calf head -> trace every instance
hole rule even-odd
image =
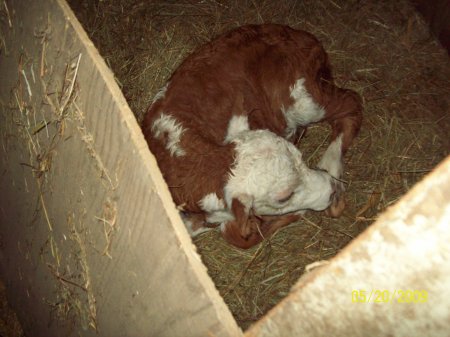
[[[222,230],[225,239],[236,246],[243,248],[248,248],[256,244],[279,228],[297,220],[301,212],[309,209],[318,211],[323,210],[330,206],[336,191],[336,180],[326,171],[309,169],[304,163],[300,152],[293,144],[278,136],[266,130],[245,130],[232,140],[235,144],[236,158],[228,181],[224,189],[226,202],[233,216],[233,220],[223,223]]]
[[[291,143],[280,137],[266,130],[249,130],[241,133],[232,140],[235,144],[236,158],[228,181],[224,189],[226,202],[230,210],[234,198],[238,199],[245,207],[247,214],[251,208],[256,215],[276,215],[309,210],[321,211],[329,207],[336,189],[336,181],[329,173],[322,170],[315,170],[308,168],[302,160],[301,152]]]

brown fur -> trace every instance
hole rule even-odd
[[[343,153],[347,150],[361,125],[361,102],[359,96],[352,91],[334,86],[327,55],[320,43],[312,34],[280,25],[266,24],[243,26],[223,35],[198,49],[186,59],[172,75],[164,98],[157,101],[150,107],[143,122],[144,134],[167,182],[175,202],[189,212],[202,212],[197,203],[207,194],[214,191],[221,198],[234,158],[234,144],[224,145],[228,124],[233,115],[248,115],[250,129],[267,129],[281,136],[285,135],[286,123],[281,108],[291,106],[290,87],[300,78],[305,78],[305,86],[314,100],[326,110],[325,120],[332,125],[332,140],[343,132]],[[225,226],[224,238],[238,246],[249,247],[262,239],[255,229],[259,224],[266,234],[274,231],[267,227],[277,227],[276,221],[263,221],[254,217],[242,216],[242,209],[233,204],[232,209],[236,219]],[[181,157],[171,156],[161,140],[153,138],[151,132],[152,123],[163,112],[175,117],[187,131],[182,135],[181,146],[188,154]]]
[[[247,249],[257,244],[274,233],[278,229],[298,220],[301,215],[293,214],[289,214],[278,216],[257,216],[251,213],[246,212],[244,207],[237,199],[233,199],[232,206],[232,211],[236,218],[235,220],[227,223],[222,233],[223,237],[230,243],[240,248]]]

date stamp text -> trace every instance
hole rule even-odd
[[[425,290],[400,290],[402,289],[394,290],[385,290],[373,289],[369,291],[359,289],[361,290],[353,290],[351,294],[352,303],[424,303],[428,301],[428,292]]]

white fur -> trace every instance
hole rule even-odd
[[[233,115],[229,122],[227,132],[224,143],[229,143],[241,133],[241,132],[249,130],[248,117],[244,115]]]
[[[294,86],[290,88],[290,96],[294,99],[294,103],[286,109],[282,108],[287,124],[286,137],[289,138],[293,135],[299,126],[305,126],[322,120],[325,115],[324,109],[314,102],[311,96],[306,89],[304,84],[305,80],[304,78],[300,78],[295,82]]]
[[[230,212],[226,209],[224,201],[218,197],[216,193],[209,193],[199,201],[199,205],[201,209],[207,213],[206,221],[210,223],[222,223],[233,220],[234,218]]]
[[[169,84],[169,83],[170,82],[166,83],[154,97],[152,103],[152,105],[157,101],[165,97],[166,92]]]
[[[326,171],[332,176],[339,179],[343,173],[342,152],[341,147],[342,149],[342,139],[343,135],[341,133],[328,147],[321,159],[318,165],[318,167]]]
[[[191,220],[187,217],[182,214],[180,214],[182,220],[188,232],[191,237],[194,237],[202,233],[208,231],[213,229],[211,228],[205,227],[201,227],[195,230],[193,228],[193,224]]]
[[[226,204],[231,207],[232,198],[237,198],[248,208],[252,207],[256,214],[267,215],[284,214],[308,209],[317,210],[322,210],[328,207],[330,203],[330,196],[333,191],[331,183],[333,179],[329,174],[323,171],[311,170],[303,163],[300,151],[291,143],[267,130],[249,130],[238,135],[233,141],[236,145],[236,158],[228,181],[224,189]],[[292,197],[282,203],[278,199],[279,195],[288,193],[285,191],[293,191]]]
[[[224,210],[215,211],[211,213],[206,216],[206,220],[208,223],[215,224],[221,224],[221,225],[227,222],[234,220],[234,217],[229,210],[224,209]]]
[[[318,211],[328,208],[331,202],[330,197],[334,190],[334,182],[332,177],[328,173],[318,170],[309,169],[305,175],[301,184],[297,188],[294,193],[295,199],[292,201],[302,205],[302,210],[310,209]]]
[[[210,193],[206,195],[199,201],[199,207],[200,205],[201,209],[207,212],[213,212],[211,211],[221,210],[225,208],[225,205],[223,200],[218,198],[217,194],[215,193]]]
[[[185,131],[181,124],[172,116],[164,113],[160,113],[162,114],[153,122],[151,130],[153,134],[156,139],[161,139],[167,133],[167,138],[166,149],[169,150],[172,156],[180,157],[186,155],[185,151],[181,148],[180,143],[182,135]]]

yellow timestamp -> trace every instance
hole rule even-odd
[[[428,301],[428,292],[425,290],[384,290],[372,289],[371,291],[363,290],[353,290],[351,294],[352,303],[394,303],[392,302],[401,303],[424,303]]]

